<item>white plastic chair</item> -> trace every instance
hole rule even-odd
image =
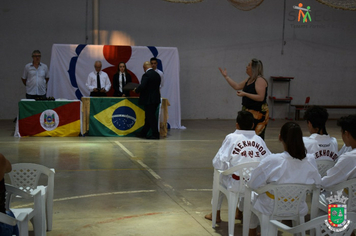
[[[18,221],[17,219],[10,216],[4,213],[0,212],[0,223],[3,223],[9,225],[14,226],[16,225]],[[25,216],[27,216],[26,213]]]
[[[42,197],[41,190],[34,190],[31,194],[27,193],[20,189],[16,187],[11,185],[5,184],[6,188],[6,202],[5,207],[7,210],[11,210],[14,214],[16,218],[20,232],[20,236],[28,236],[28,221],[31,221],[34,231],[35,236],[46,236],[45,227],[43,224],[44,220],[44,207]],[[11,201],[14,196],[19,196],[25,199],[33,199],[34,203],[34,208],[10,208]]]
[[[356,212],[356,178],[355,178],[340,183],[331,187],[325,188],[324,187],[325,191],[330,192],[335,195],[336,195],[338,191],[343,190],[343,196],[344,194],[348,198],[347,203],[347,211],[350,212]],[[328,203],[324,199],[320,199],[319,204],[319,208],[325,212],[329,211],[328,210]]]
[[[45,219],[47,224],[44,223],[48,231],[52,230],[53,214],[53,205],[54,183],[54,178],[55,170],[42,165],[30,163],[18,163],[16,164],[12,164],[12,171],[8,175],[10,176],[11,184],[31,194],[35,190],[40,189],[42,193],[45,207],[45,212],[46,216]],[[43,186],[44,185],[39,185],[39,181],[42,174],[47,176],[47,185]]]
[[[347,219],[351,221],[351,222],[348,228],[343,231],[339,232],[335,232],[329,229],[325,223],[325,220],[329,219],[327,215],[320,216],[311,220],[307,222],[294,227],[290,227],[276,220],[271,220],[271,225],[276,229],[273,231],[277,231],[279,229],[294,235],[300,233],[305,234],[307,230],[313,230],[314,233],[315,231],[315,236],[327,236],[325,235],[334,236],[347,236],[351,235],[351,234],[356,227],[356,213],[352,213],[348,212],[347,215]]]
[[[312,193],[311,219],[316,217],[318,210],[318,202],[320,189],[314,185],[285,183],[287,184],[278,184],[272,183],[255,190],[256,193],[261,194],[268,192],[274,196],[274,208],[271,215],[265,215],[254,209],[251,203],[251,189],[247,187],[245,191],[244,213],[243,236],[248,236],[250,220],[251,218],[251,212],[255,213],[258,217],[260,221],[261,231],[261,236],[273,235],[274,236],[278,234],[274,227],[271,227],[270,220],[292,220],[294,225],[304,223],[304,216],[299,216],[300,205],[302,201],[305,201],[307,193]]]
[[[219,192],[224,193],[227,198],[228,202],[228,227],[229,235],[232,236],[234,235],[234,230],[236,209],[239,198],[244,196],[245,188],[245,184],[249,181],[252,171],[258,166],[259,162],[255,161],[256,162],[249,162],[240,164],[229,169],[224,171],[214,169],[213,191],[212,210],[212,227],[215,228],[216,222],[217,207],[218,205]],[[234,192],[230,191],[220,183],[223,175],[231,175],[236,172],[238,172],[240,179],[239,184],[239,188],[238,192]]]
[[[327,172],[327,170],[328,170],[335,165],[335,161],[331,160],[322,160],[316,159],[316,160],[318,171],[321,176],[322,177],[326,176]]]

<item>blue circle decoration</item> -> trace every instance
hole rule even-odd
[[[131,108],[127,106],[123,106],[119,107],[113,112],[112,117],[112,122],[117,129],[124,131],[131,129],[135,124],[136,122],[136,116],[135,111]]]

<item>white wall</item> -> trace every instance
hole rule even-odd
[[[356,12],[337,10],[321,4],[314,0],[302,0],[305,6],[311,6],[312,22],[298,23],[296,18],[298,11],[291,7],[302,1],[287,0],[285,26],[285,39],[284,52],[282,56],[282,33],[284,0],[266,0],[256,9],[246,12],[238,10],[223,0],[206,0],[201,3],[191,4],[176,4],[158,0],[101,0],[100,5],[100,44],[177,47],[179,51],[181,70],[180,74],[182,119],[220,118],[233,119],[236,115],[237,110],[241,109],[241,100],[220,74],[218,67],[226,67],[230,76],[237,81],[246,78],[245,68],[251,58],[257,57],[264,62],[265,76],[268,80],[271,75],[296,77],[291,83],[291,95],[294,99],[293,103],[303,103],[306,96],[311,96],[311,104],[356,104],[355,82],[356,78]],[[31,53],[35,48],[42,51],[42,61],[49,65],[52,43],[92,43],[92,0],[66,0],[56,1],[40,0],[34,1],[2,0],[0,7],[0,48],[2,55],[0,62],[2,69],[0,75],[0,94],[1,108],[0,119],[13,119],[17,113],[17,102],[25,96],[25,88],[20,79],[22,75],[24,65],[31,61]],[[287,116],[287,106],[280,104],[274,108],[274,117],[279,118]],[[282,87],[274,91],[281,94]],[[85,12],[88,4],[89,14]]]

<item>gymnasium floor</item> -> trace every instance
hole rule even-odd
[[[225,136],[235,130],[235,120],[183,120],[182,125],[188,128],[184,130],[170,129],[167,137],[160,140],[147,140],[130,137],[31,137],[19,138],[13,137],[14,125],[13,120],[0,120],[0,152],[13,163],[26,162],[38,163],[55,169],[54,215],[53,231],[47,232],[47,236],[113,236],[120,235],[131,236],[175,235],[179,236],[188,235],[227,235],[227,204],[224,200],[222,211],[222,221],[215,230],[211,226],[211,221],[204,220],[204,215],[211,212],[211,194],[213,171],[211,161],[218,150]],[[279,129],[287,120],[270,121],[267,128],[265,141],[272,152],[282,152],[282,146],[278,140]],[[328,133],[338,139],[339,149],[343,143],[335,119],[327,122]],[[236,220],[235,235],[242,235],[242,225]],[[309,135],[305,121],[299,121],[305,136]],[[24,203],[14,202],[20,205]]]

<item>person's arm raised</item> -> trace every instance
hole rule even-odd
[[[247,79],[243,80],[242,82],[238,83],[234,81],[227,75],[227,71],[226,68],[222,69],[219,66],[219,69],[221,73],[231,87],[236,90],[240,90],[243,89],[244,86],[247,81]]]

